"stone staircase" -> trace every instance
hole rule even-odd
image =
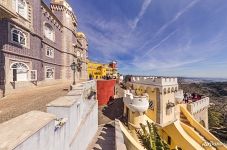
[[[180,115],[180,121],[187,125],[188,126],[193,130],[194,130],[197,135],[205,142],[208,142],[209,144],[209,142],[200,132],[196,130],[197,129],[193,127],[188,120],[185,115],[181,112]],[[216,150],[216,148],[212,146],[211,145],[208,149]]]
[[[88,148],[87,150],[115,150],[115,129],[114,125],[110,124],[105,124],[103,125],[99,125],[99,127],[96,137],[95,137],[93,142],[92,143]]]
[[[180,114],[180,121],[189,126],[192,127],[190,123],[186,117],[181,111]]]

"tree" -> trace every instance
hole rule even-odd
[[[147,126],[143,125],[144,124],[140,124],[141,128],[142,129],[136,129],[136,132],[140,142],[145,149],[150,150],[170,150],[169,145],[162,140],[158,132],[158,130],[155,124],[153,123],[149,123],[147,120]],[[146,128],[147,127],[147,130]]]

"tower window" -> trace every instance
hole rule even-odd
[[[21,16],[26,19],[28,18],[28,9],[27,4],[25,0],[13,0],[13,2],[12,0],[13,6],[17,13]]]
[[[54,39],[55,37],[53,28],[50,24],[46,23],[45,22],[44,29],[44,36],[52,41],[54,41]]]

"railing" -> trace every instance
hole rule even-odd
[[[197,113],[206,108],[209,107],[209,97],[206,97],[200,100],[198,100],[194,102],[188,104],[187,107],[188,111],[192,114],[193,114]]]

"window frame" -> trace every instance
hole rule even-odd
[[[47,57],[52,58],[54,58],[55,54],[55,49],[49,46],[46,46],[45,50],[46,48],[46,51],[45,52]],[[49,53],[49,54],[48,56],[48,51],[49,51],[53,50],[52,51],[52,55],[50,55],[50,51]]]
[[[14,1],[15,4],[14,5],[16,11],[18,15],[22,17],[27,20],[28,18],[28,5],[26,1],[27,0],[11,0]],[[22,14],[19,10],[19,1],[23,1],[25,5],[24,6],[24,14]]]
[[[37,81],[37,70],[30,70],[30,81]],[[32,77],[32,71],[35,75],[35,78],[33,80]]]
[[[45,79],[50,80],[56,79],[55,78],[55,67],[46,66],[45,69]],[[51,78],[47,77],[47,70],[49,69],[53,69],[53,74]]]
[[[45,22],[43,26],[43,29],[44,37],[54,42],[55,42],[55,31],[52,25],[46,22]],[[49,32],[52,31],[52,36],[51,37],[47,34],[50,34],[46,32]],[[49,31],[46,30],[49,29]]]
[[[13,27],[10,31],[11,38],[11,42],[15,43],[22,46],[27,47],[27,35],[20,29]],[[17,36],[18,40],[19,41],[14,41],[14,34],[17,34],[13,32],[15,31],[19,33],[17,33],[18,38]],[[21,38],[23,34],[24,42],[24,43],[21,42]]]

